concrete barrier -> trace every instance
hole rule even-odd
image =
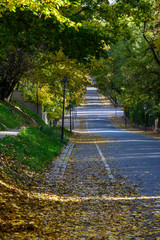
[[[21,96],[21,91],[19,91],[15,90],[14,92],[13,90],[12,98],[26,107],[33,112],[37,114],[42,118],[42,104],[38,104],[37,106],[37,103],[25,101],[22,95]]]

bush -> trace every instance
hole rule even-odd
[[[132,122],[139,125],[144,126],[145,126],[145,117],[144,104],[140,104],[138,105],[133,107],[129,109],[129,110],[126,115],[127,115],[127,116],[130,120]],[[154,124],[154,119],[155,119],[153,114],[152,111],[152,106],[151,104],[147,104],[147,113],[146,115],[147,119],[146,123],[148,127],[152,127]]]

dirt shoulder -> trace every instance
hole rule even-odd
[[[134,133],[143,134],[143,135],[151,137],[160,139],[160,131],[158,132],[153,130],[147,129],[146,133],[143,127],[134,126],[136,125],[132,123],[128,120],[123,117],[125,116],[111,116],[110,119],[112,122],[112,123],[114,126],[123,130],[126,130]],[[99,93],[99,97],[100,99],[102,104],[105,105],[110,103],[113,107],[114,105],[112,101],[108,98]]]
[[[115,116],[114,116],[110,117],[110,118],[114,126],[121,129],[129,131],[134,133],[143,134],[143,135],[151,137],[160,139],[160,132],[158,132],[151,130],[147,130],[146,132],[140,127],[138,127],[131,123],[130,121],[126,120],[125,119],[122,115],[122,117]]]

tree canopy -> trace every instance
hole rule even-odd
[[[108,56],[101,61],[97,60],[93,62],[91,74],[93,74],[97,81],[97,87],[100,88],[103,93],[111,95],[117,98],[120,104],[124,104],[125,110],[132,112],[132,121],[133,119],[133,115],[137,116],[136,112],[144,112],[143,106],[147,104],[147,112],[150,116],[150,119],[154,119],[160,116],[160,50],[159,45],[160,41],[160,33],[159,29],[160,23],[159,9],[160,5],[158,1],[147,0],[133,1],[126,0],[126,1],[117,0],[114,7],[119,16],[119,20],[117,22],[122,29],[119,33],[119,40],[115,44],[111,44],[108,49]],[[142,124],[142,120],[136,118],[135,122]],[[152,122],[148,124],[154,124]]]
[[[105,32],[101,31],[101,33],[95,26],[89,22],[93,13],[92,12],[91,2],[82,3],[81,1],[63,1],[59,0],[55,1],[41,0],[31,1],[23,0],[11,1],[1,1],[0,6],[0,23],[1,21],[0,30],[0,61],[1,65],[0,70],[0,82],[1,86],[0,93],[0,99],[3,100],[9,96],[22,77],[34,68],[33,59],[41,60],[39,66],[45,62],[46,53],[56,54],[61,49],[64,53],[67,56],[71,59],[75,59],[79,62],[89,62],[92,56],[100,57],[99,56],[105,53],[104,44],[103,40],[105,36]],[[84,19],[79,15],[83,15],[81,10],[82,6],[87,4],[90,8],[90,12]],[[24,61],[19,61],[20,51],[25,57]],[[43,58],[39,57],[43,54]]]
[[[159,113],[159,109],[160,63],[160,15],[159,17],[160,3],[156,0],[117,0],[112,2],[100,0],[53,0],[17,0],[15,1],[7,0],[0,3],[0,46],[1,44],[0,57],[1,64],[0,71],[0,99],[5,99],[13,90],[17,83],[21,80],[21,86],[25,87],[23,82],[30,81],[29,85],[33,86],[33,80],[36,84],[38,78],[39,85],[42,85],[46,92],[55,95],[60,101],[61,91],[59,85],[62,75],[66,74],[70,79],[70,88],[81,97],[88,80],[89,74],[97,79],[97,86],[104,92],[117,97],[119,101],[129,108],[148,103],[149,108],[151,106],[156,117]],[[83,91],[76,88],[80,78],[80,85]],[[21,51],[21,57],[22,61],[19,54]],[[78,102],[79,97],[76,98]]]

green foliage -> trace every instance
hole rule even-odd
[[[0,131],[3,130],[5,130],[4,124],[3,126],[0,122]]]
[[[83,62],[88,62],[90,61],[92,56],[94,56],[97,58],[99,58],[105,54],[106,54],[106,52],[104,48],[104,41],[106,37],[104,33],[97,26],[92,25],[88,24],[81,27],[76,32],[74,28],[70,28],[68,31],[64,30],[61,34],[61,38],[63,38],[62,45],[63,50],[65,55],[66,55],[73,59],[73,58]],[[68,46],[72,46],[71,48]]]
[[[139,124],[144,125],[144,111],[143,107],[146,103],[148,107],[148,125],[153,125],[154,119],[160,116],[160,110],[159,106],[160,98],[159,91],[160,93],[160,64],[159,35],[159,17],[157,13],[157,7],[159,10],[159,5],[157,1],[148,0],[142,1],[125,1],[117,0],[114,6],[116,14],[119,14],[119,20],[120,28],[123,29],[118,42],[115,44],[110,45],[110,49],[108,49],[108,56],[102,61],[98,61],[100,67],[94,71],[91,72],[97,81],[97,85],[103,93],[118,97],[118,102],[121,102],[124,106],[125,111],[129,111],[129,115],[130,119]],[[119,8],[120,13],[116,13]],[[107,71],[103,71],[106,66]],[[128,24],[127,28],[124,24]]]
[[[15,87],[19,82],[21,78],[27,75],[30,70],[36,68],[32,59],[44,53],[53,54],[61,49],[69,58],[76,59],[80,62],[85,62],[90,60],[92,55],[98,57],[105,52],[102,41],[106,39],[106,35],[102,28],[100,29],[102,21],[96,25],[89,21],[92,15],[94,19],[95,11],[92,11],[92,6],[94,2],[85,2],[89,7],[90,14],[86,17],[85,21],[74,19],[73,16],[79,14],[75,12],[84,7],[83,4],[78,1],[66,1],[56,0],[58,1],[46,1],[48,0],[40,1],[39,0],[33,1],[23,0],[14,1],[9,0],[0,2],[1,11],[0,9],[0,19],[1,23],[0,28],[0,43],[1,47],[0,52],[0,99],[4,100],[9,97]]]
[[[18,134],[18,136],[14,137],[4,137],[6,138],[0,140],[0,150],[1,154],[2,152],[28,166],[35,171],[42,170],[45,168],[47,168],[48,164],[52,162],[53,158],[58,155],[63,144],[61,142],[61,132],[58,128],[45,126],[40,128],[36,127],[32,127],[25,129]],[[65,143],[67,142],[67,138],[65,138]]]
[[[139,125],[144,126],[145,126],[145,122],[146,120],[146,124],[149,128],[150,127],[154,126],[154,123],[155,117],[152,110],[153,109],[153,105],[152,105],[148,103],[146,106],[147,106],[146,114],[146,118],[145,120],[145,115],[144,106],[143,102],[141,103],[137,103],[139,104],[129,108],[128,112],[126,112],[126,116],[133,122]]]
[[[110,75],[109,70],[109,65],[108,65],[110,61],[109,57],[106,61],[104,58],[102,58],[99,60],[93,59],[91,63],[91,68],[90,73],[92,77],[93,75],[96,81],[96,85],[98,89],[100,89],[103,94],[105,94],[107,92],[109,94],[111,87]]]
[[[48,49],[53,52],[58,51],[62,45],[65,54],[69,56],[81,60],[91,56],[89,55],[99,55],[102,50],[102,41],[105,37],[105,31],[100,31],[99,26],[94,25],[89,20],[91,15],[93,19],[97,12],[91,8],[90,3],[85,2],[88,6],[84,10],[90,13],[85,15],[85,21],[79,18],[77,19],[79,9],[83,9],[83,5],[81,2],[71,1],[44,1],[42,2],[37,0],[35,1],[9,1],[0,4],[1,8],[1,31],[0,42],[2,47],[1,50],[4,54],[6,50],[12,51],[17,49],[22,49],[26,51],[34,52],[38,50],[42,51]]]
[[[117,97],[119,101],[123,101],[125,107],[135,107],[139,102],[147,103],[148,99],[152,99],[154,115],[159,115],[158,110],[160,86],[159,78],[160,74],[159,15],[159,5],[158,1],[150,0],[134,1],[124,0],[126,1],[118,0],[111,4],[107,1],[94,1],[90,0],[78,1],[37,1],[24,1],[20,0],[16,1],[7,0],[1,4],[1,34],[0,39],[1,47],[0,57],[2,69],[4,69],[4,60],[6,56],[6,50],[11,54],[16,53],[17,49],[22,49],[24,53],[29,52],[28,57],[28,61],[32,67],[25,71],[22,65],[22,73],[18,75],[22,81],[21,87],[23,90],[26,98],[32,101],[36,101],[36,85],[38,82],[39,88],[39,101],[43,103],[45,111],[48,111],[51,117],[60,116],[61,113],[63,89],[61,85],[61,81],[65,75],[69,81],[69,91],[66,91],[66,107],[71,94],[72,92],[72,101],[76,103],[80,103],[87,84],[87,70],[81,63],[87,62],[91,70],[91,74],[96,78],[98,88],[105,92]],[[1,92],[6,92],[1,89],[4,84],[9,78],[0,79]],[[20,79],[16,78],[11,85],[11,92]],[[6,61],[6,72],[0,76],[7,76],[10,68]],[[9,89],[7,85],[5,89]]]
[[[22,79],[19,89],[21,90],[24,97],[27,101],[37,102],[37,93],[38,95],[38,100],[43,106],[43,110],[48,112],[48,116],[52,118],[59,118],[62,113],[63,91],[63,85],[61,82],[64,76],[68,78],[68,83],[66,87],[66,108],[69,104],[70,99],[76,104],[80,104],[81,102],[87,86],[89,82],[88,77],[88,71],[87,67],[83,64],[78,63],[76,60],[72,60],[65,56],[62,51],[58,51],[55,55],[49,52],[42,54],[37,60],[36,67],[28,73],[26,77]]]
[[[58,23],[52,19],[47,19],[42,15],[40,18],[31,11],[24,9],[23,12],[20,8],[16,8],[14,12],[7,11],[1,19],[1,25],[0,29],[1,29],[0,41],[2,48],[0,49],[1,53],[5,53],[5,50],[13,52],[17,49],[22,49],[26,52],[34,53],[37,48],[41,48],[41,45],[44,44],[45,48],[49,48],[53,51],[58,50],[59,46],[59,42],[57,34],[60,30]]]

